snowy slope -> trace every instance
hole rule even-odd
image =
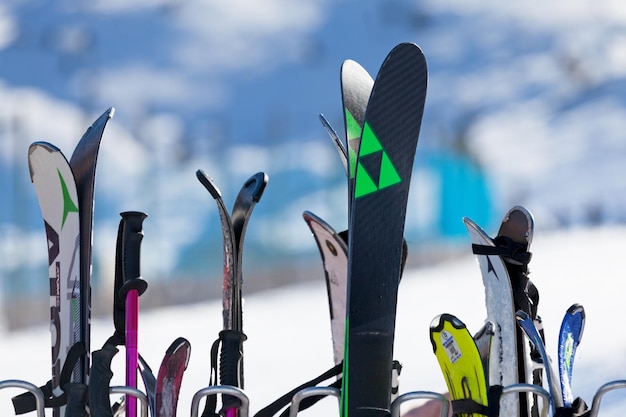
[[[626,379],[626,334],[611,322],[623,308],[623,297],[626,287],[620,262],[626,242],[626,227],[616,227],[553,233],[538,229],[532,247],[531,278],[542,294],[539,309],[544,321],[549,354],[556,358],[556,337],[564,311],[574,302],[582,303],[588,313],[585,333],[576,358],[573,385],[574,394],[583,397],[589,404],[598,387],[609,380]],[[246,389],[251,401],[251,412],[255,412],[295,386],[317,375],[332,365],[332,353],[325,290],[320,265],[318,281],[255,294],[246,298],[244,324],[248,339],[244,344]],[[395,355],[404,365],[401,380],[401,392],[420,390],[443,390],[445,385],[428,340],[428,328],[433,317],[444,312],[453,313],[466,322],[470,331],[481,327],[485,314],[482,285],[478,266],[470,252],[468,243],[468,255],[441,265],[408,271],[401,284],[397,320]],[[184,336],[192,342],[192,353],[180,400],[179,415],[187,415],[193,393],[208,384],[210,346],[221,326],[221,307],[216,301],[176,308],[169,308],[142,313],[140,323],[140,351],[155,368],[169,343],[177,336]],[[0,347],[0,379],[19,378],[43,384],[48,378],[49,344],[47,327],[43,326],[3,335]],[[626,395],[618,391],[607,396],[600,416],[622,416]],[[110,320],[94,320],[92,346],[98,347],[112,331]],[[336,415],[333,402],[328,399],[324,405],[313,409],[308,415]],[[113,383],[123,384],[123,353],[116,358],[118,369]],[[11,415],[6,394],[0,392],[0,414]],[[149,289],[143,297],[150,297]]]

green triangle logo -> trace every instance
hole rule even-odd
[[[380,189],[394,185],[400,183],[401,179],[397,171],[393,165],[387,153],[383,151],[380,170],[380,175],[378,187]]]
[[[355,199],[371,193],[378,191],[378,187],[372,179],[361,163],[358,163],[357,170],[356,182],[355,187]]]
[[[61,228],[62,229],[67,218],[70,212],[74,212],[78,213],[78,208],[71,198],[69,191],[61,173],[59,170],[57,170],[61,185],[63,197],[63,214]]]
[[[367,121],[364,125],[361,140],[360,148],[359,152],[359,156],[365,156],[383,149],[377,137],[373,131]]]
[[[400,183],[402,180],[398,172],[387,153],[383,148],[379,140],[369,124],[366,122],[363,129],[359,153],[359,161],[357,162],[355,192],[355,198],[357,198],[373,193],[381,189]],[[372,173],[368,172],[365,165],[368,165]],[[378,178],[372,178],[372,175],[378,175]],[[373,162],[376,166],[371,166]],[[380,158],[378,162],[377,158]]]

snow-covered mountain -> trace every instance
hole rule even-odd
[[[316,116],[323,112],[340,132],[342,127],[339,69],[343,59],[356,59],[374,76],[388,51],[399,42],[412,41],[422,46],[429,63],[429,88],[407,220],[407,238],[414,252],[435,241],[464,238],[461,216],[470,216],[487,227],[495,224],[511,204],[525,204],[541,222],[552,226],[624,222],[626,183],[620,174],[626,154],[625,122],[626,14],[618,1],[562,0],[533,5],[518,0],[504,3],[490,0],[384,1],[271,0],[258,3],[243,0],[41,1],[7,1],[0,5],[0,189],[4,197],[0,209],[0,267],[6,292],[23,292],[42,287],[38,278],[45,269],[45,240],[33,188],[29,183],[25,150],[33,140],[50,140],[69,155],[84,130],[106,107],[115,106],[116,114],[104,136],[97,177],[94,273],[104,278],[111,275],[118,212],[131,209],[145,211],[144,274],[154,280],[219,276],[221,257],[218,217],[212,201],[193,176],[199,167],[215,178],[229,206],[247,177],[262,169],[270,175],[270,184],[248,228],[246,260],[253,266],[316,257],[315,246],[301,217],[302,210],[312,210],[338,229],[346,227],[345,181],[340,163]]]

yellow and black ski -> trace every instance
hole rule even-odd
[[[488,416],[488,382],[479,350],[472,336],[462,321],[450,314],[443,314],[434,318],[430,327],[430,339],[449,391],[453,413],[454,415],[463,417]]]

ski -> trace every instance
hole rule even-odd
[[[358,63],[353,60],[346,60],[342,63],[340,78],[344,118],[345,135],[346,141],[345,148],[347,156],[348,177],[349,213],[352,208],[352,200],[354,196],[354,189],[357,161],[366,111],[371,94],[374,85],[374,81],[367,71]]]
[[[552,366],[551,361],[545,349],[544,342],[532,319],[530,317],[526,312],[520,310],[516,314],[516,319],[518,324],[534,347],[538,349],[542,359],[545,371],[548,386],[550,391],[551,405],[553,411],[553,415],[556,415],[558,409],[563,408],[563,400],[558,380]]]
[[[582,338],[585,322],[585,311],[582,305],[578,304],[573,304],[567,311],[563,319],[560,329],[558,340],[558,367],[560,378],[560,382],[563,401],[565,407],[572,407],[574,399],[571,387],[571,383],[573,370],[573,365],[577,348]]]
[[[152,415],[156,417],[176,417],[177,406],[183,375],[188,365],[191,349],[189,341],[179,336],[170,346],[167,350],[160,366],[156,381],[155,402]]]
[[[184,337],[179,337],[169,346],[161,363],[158,373],[158,377],[155,377],[152,370],[143,358],[139,354],[139,368],[144,384],[149,405],[150,415],[156,417],[176,417],[178,398],[182,384],[182,378],[187,367],[191,351],[190,343]],[[126,409],[126,398],[124,396],[112,406],[113,417],[125,415]]]
[[[349,156],[345,146],[343,144],[336,131],[329,122],[323,114],[319,114],[319,118],[323,126],[327,132],[335,147],[338,153],[346,174],[349,180],[349,167],[348,160]]]
[[[264,192],[268,179],[267,175],[262,172],[255,174],[246,181],[239,192],[230,215],[221,196],[221,192],[212,179],[201,170],[197,170],[196,177],[212,196],[216,202],[220,216],[224,247],[223,313],[223,329],[214,345],[213,352],[221,345],[219,363],[219,379],[221,384],[243,388],[243,343],[246,339],[243,329],[242,310],[242,261],[243,243],[247,225],[253,210]],[[237,398],[225,395],[222,399],[222,407],[226,417],[237,417],[239,402]],[[203,417],[213,415],[216,406],[215,397],[211,397],[206,401]],[[212,353],[212,370],[217,370],[217,360]],[[211,385],[218,381],[209,381]]]
[[[100,144],[107,123],[114,116],[114,108],[109,108],[90,126],[81,138],[74,151],[69,162],[75,179],[78,196],[78,209],[80,225],[80,275],[77,289],[79,302],[76,308],[80,318],[79,339],[84,345],[85,351],[80,363],[80,383],[88,384],[90,365],[90,327],[91,313],[90,309],[91,291],[90,285],[92,260],[93,222],[95,187],[95,178],[97,158]]]
[[[76,185],[70,165],[60,149],[51,144],[43,142],[36,142],[29,146],[28,158],[31,180],[35,188],[43,218],[47,240],[50,292],[50,324],[52,339],[52,368],[51,391],[48,395],[49,399],[53,397],[60,398],[64,391],[63,385],[70,382],[80,382],[80,375],[76,371],[79,360],[74,359],[74,364],[67,363],[70,368],[70,375],[66,370],[64,374],[70,378],[62,382],[62,372],[66,367],[66,363],[70,349],[81,341],[79,332],[80,322],[78,306],[80,302],[80,295],[76,287],[79,281],[79,244],[80,238],[78,196]],[[55,417],[63,416],[65,412],[65,404],[53,407],[53,413]]]
[[[462,321],[450,314],[443,314],[434,318],[430,326],[430,338],[433,350],[440,366],[449,391],[453,414],[461,417],[488,416],[488,386],[480,352],[472,336]]]
[[[334,361],[336,365],[341,363],[344,357],[344,347],[346,307],[348,252],[346,242],[328,223],[309,211],[304,211],[303,217],[314,237],[323,262],[330,314]]]
[[[485,300],[488,320],[494,323],[494,334],[488,368],[490,386],[506,386],[527,382],[527,356],[522,335],[516,325],[515,313],[519,308],[532,313],[535,318],[538,297],[527,295],[528,288],[536,290],[527,279],[527,266],[530,259],[528,248],[532,239],[533,223],[531,214],[521,206],[514,206],[504,217],[496,238],[492,239],[474,222],[468,218],[463,219],[472,241],[472,248],[478,259],[485,291]],[[502,415],[528,415],[528,403],[525,393],[518,396],[505,396],[499,404]]]
[[[341,416],[346,417],[388,416],[390,412],[392,361],[397,293],[401,271],[404,224],[409,187],[426,95],[427,69],[424,55],[416,44],[404,43],[395,47],[385,59],[377,76],[366,110],[356,166],[350,215],[348,252],[348,285],[341,407]]]

